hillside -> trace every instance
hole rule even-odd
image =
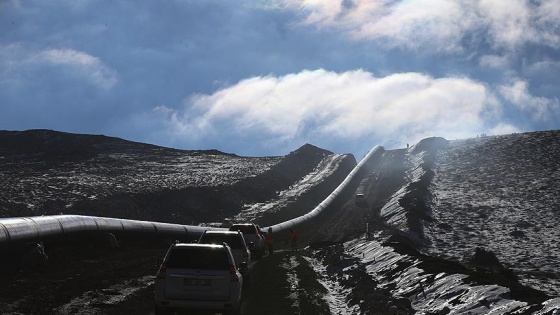
[[[347,245],[348,252],[363,256],[366,268],[370,268],[386,286],[398,284],[394,297],[408,298],[417,313],[428,312],[487,314],[491,310],[497,314],[546,314],[558,312],[560,291],[558,244],[560,239],[558,215],[560,193],[556,184],[560,176],[560,131],[537,132],[449,141],[442,138],[427,138],[407,149],[387,151],[362,182],[358,190],[366,193],[368,205],[363,210],[365,219],[375,229],[377,245],[350,241]],[[384,245],[394,249],[396,255],[387,257],[369,250]],[[403,279],[401,272],[388,272],[382,268],[392,268],[382,262],[387,259],[410,278]],[[357,205],[347,204],[345,210],[356,209]],[[423,288],[415,281],[424,281]],[[370,261],[379,261],[377,266]],[[382,252],[387,249],[377,248]]]
[[[321,160],[333,153],[308,144],[282,157],[242,157],[213,150],[203,151],[179,150],[138,143],[100,135],[79,135],[46,130],[30,130],[20,132],[0,131],[0,213],[0,217],[60,214],[78,214],[190,224],[220,222],[239,214],[244,205],[262,202],[275,197],[278,191],[283,191],[320,167]],[[332,172],[334,176],[345,176],[356,163],[352,156],[343,156],[348,161]],[[308,204],[318,203],[327,195],[331,186],[321,189],[321,181],[317,183],[319,188],[307,201]]]
[[[368,165],[368,169],[344,196],[308,226],[299,227],[301,252],[280,252],[259,262],[247,287],[248,295],[243,305],[243,314],[262,314],[271,311],[270,304],[285,314],[557,314],[560,310],[559,219],[560,130],[456,140],[428,138],[406,149],[384,150],[382,156]],[[18,133],[5,132],[1,138],[25,135],[34,139],[26,150],[0,140],[2,186],[0,211],[14,215],[36,215],[58,211],[185,223],[222,224],[229,221],[253,220],[262,224],[276,223],[305,213],[322,200],[357,163],[351,155],[335,154],[307,144],[283,157],[248,158],[214,151],[185,151],[162,148],[100,136],[64,135],[49,131],[30,131]],[[1,293],[0,306],[9,313],[44,313],[46,309],[68,314],[78,311],[90,314],[150,313],[153,265],[166,246],[146,247],[131,244],[128,251],[108,251],[101,248],[47,248],[50,263],[35,273],[12,273],[3,279],[8,285]],[[45,139],[66,139],[74,149],[75,157],[45,149]],[[365,194],[365,203],[355,203],[355,193]],[[278,235],[277,248],[285,246],[282,236]],[[41,294],[49,287],[54,293],[43,298]],[[273,282],[273,288],[265,285],[259,279]],[[68,193],[70,186],[81,194]]]
[[[560,130],[448,141],[442,138],[427,138],[407,149],[385,150],[381,158],[370,165],[370,170],[356,188],[356,193],[365,193],[366,203],[355,203],[352,197],[329,215],[315,221],[310,242],[327,246],[312,250],[308,257],[323,286],[328,288],[327,300],[332,313],[351,314],[378,310],[381,306],[373,301],[390,295],[391,314],[556,314],[560,309],[560,269],[558,257],[558,213],[560,192],[555,184],[560,176]],[[371,238],[364,237],[367,222]]]
[[[560,280],[557,272],[560,268],[558,240],[560,239],[558,210],[560,203],[560,195],[555,184],[560,180],[560,131],[550,131],[450,141],[440,138],[425,139],[408,150],[399,152],[403,161],[402,185],[379,210],[380,216],[392,226],[405,233],[426,253],[454,261],[465,261],[475,253],[476,248],[483,247],[494,252],[505,265],[513,269],[523,282],[554,295],[560,295]]]

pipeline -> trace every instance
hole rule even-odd
[[[384,152],[384,148],[381,146],[376,146],[372,149],[371,149],[355,168],[351,171],[340,185],[324,200],[312,210],[306,214],[296,218],[274,225],[263,228],[266,232],[270,227],[274,233],[286,231],[292,228],[294,228],[303,223],[313,219],[330,205],[331,205],[336,198],[343,192],[360,172],[375,158],[379,157]]]
[[[147,235],[183,238],[196,238],[210,227],[190,226],[177,224],[123,219],[77,215],[54,215],[52,216],[22,217],[0,219],[0,244],[5,246],[10,244],[37,241],[59,236],[73,235],[77,233],[92,232],[123,233],[130,234],[134,233]]]
[[[139,233],[157,236],[165,236],[183,238],[197,238],[206,230],[219,228],[194,226],[157,222],[78,215],[54,215],[48,216],[5,218],[0,218],[0,246],[5,246],[14,243],[38,241],[48,238],[78,233],[87,232],[132,233]],[[384,151],[383,147],[375,146],[347,176],[341,184],[324,200],[316,207],[308,213],[302,216],[277,224],[270,227],[276,232],[284,231],[314,218],[332,203],[338,195],[342,193],[358,173],[373,159]]]

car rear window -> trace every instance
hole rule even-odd
[[[232,248],[238,249],[243,247],[242,241],[240,235],[238,234],[204,234],[201,238],[200,243],[207,244],[221,244],[224,242],[226,243]]]
[[[211,270],[228,270],[230,267],[227,253],[224,248],[187,248],[175,247],[171,252],[167,262],[167,267],[170,268],[196,269]]]
[[[235,225],[231,227],[230,230],[235,231],[239,231],[243,233],[244,234],[255,234],[255,227],[252,225]]]

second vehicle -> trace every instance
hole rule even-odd
[[[247,269],[251,262],[251,254],[249,249],[246,243],[242,233],[238,231],[228,231],[210,230],[206,230],[200,237],[198,243],[201,244],[216,244],[220,245],[224,243],[227,243],[231,249],[237,268],[244,272]]]

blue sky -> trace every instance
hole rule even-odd
[[[398,149],[430,136],[460,139],[478,136],[560,128],[560,2],[556,0],[405,0],[277,0],[242,1],[190,0],[0,0],[0,130],[21,130],[42,128],[77,133],[100,134],[181,149],[214,149],[246,156],[284,155],[308,142],[337,153],[354,153],[359,160],[374,144]]]

